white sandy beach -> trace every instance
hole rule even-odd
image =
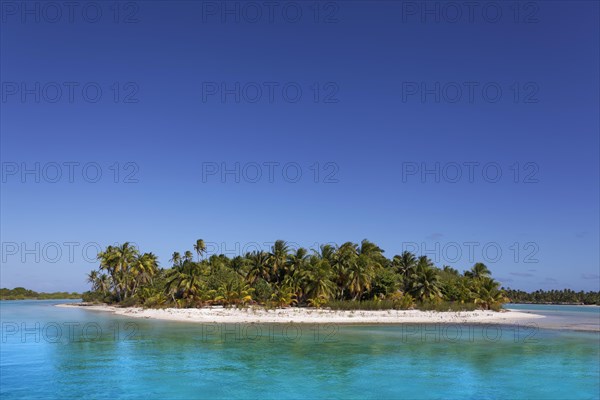
[[[514,311],[497,312],[480,310],[476,311],[450,312],[443,312],[412,310],[386,310],[368,311],[364,310],[346,311],[334,311],[326,309],[304,308],[284,308],[269,310],[258,307],[251,307],[243,309],[215,307],[182,309],[170,308],[164,309],[122,308],[105,305],[62,304],[58,307],[79,307],[87,310],[108,312],[129,317],[204,323],[292,323],[381,324],[425,323],[446,323],[450,324],[463,323],[484,323],[511,324],[544,317],[539,315]]]

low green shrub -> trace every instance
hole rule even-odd
[[[110,295],[104,294],[100,292],[94,291],[87,291],[89,292],[84,292],[81,296],[83,302],[94,303],[111,303],[112,299]]]
[[[436,302],[430,301],[426,301],[424,302],[418,303],[417,308],[424,311],[436,311],[443,312],[452,311],[456,312],[461,311],[471,311],[479,309],[477,305],[473,303],[465,303],[446,301],[440,301]]]
[[[362,301],[336,300],[330,301],[325,305],[333,310],[398,310],[411,308],[412,304],[412,299],[408,302],[401,300],[383,299],[381,300],[366,300]]]

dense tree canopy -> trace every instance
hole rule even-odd
[[[54,292],[50,293],[38,292],[31,290],[26,289],[22,287],[17,287],[13,289],[3,288],[0,289],[0,300],[16,300],[35,299],[39,300],[46,299],[77,299],[81,298],[81,294],[73,292],[72,293],[66,292]]]
[[[483,263],[477,263],[464,273],[447,266],[437,268],[428,257],[405,252],[388,259],[381,248],[366,239],[359,244],[348,242],[338,246],[324,245],[310,251],[303,248],[293,250],[284,240],[276,240],[269,252],[254,251],[241,256],[230,258],[222,254],[205,257],[206,245],[201,238],[192,246],[197,256],[194,262],[193,251],[173,252],[170,268],[159,268],[157,257],[151,253],[142,253],[128,243],[118,246],[110,246],[98,255],[99,269],[90,272],[88,279],[93,288],[83,299],[149,307],[200,307],[210,305],[239,306],[257,304],[274,307],[301,306],[352,308],[408,308],[418,306],[442,309],[499,309],[502,303],[510,301],[506,291],[492,278],[489,270]]]
[[[582,291],[576,292],[569,289],[543,291],[545,290],[539,290],[529,293],[519,290],[505,289],[505,291],[513,303],[528,303],[575,304],[593,304],[600,305],[600,292],[595,292],[591,291],[587,292]]]

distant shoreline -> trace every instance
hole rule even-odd
[[[505,305],[558,305],[567,306],[567,305],[571,306],[594,307],[600,307],[600,304],[593,304],[571,303],[540,303],[522,302],[517,303],[505,303]],[[13,301],[34,300],[53,300],[57,301],[62,300],[83,300],[80,296],[79,298],[24,298],[20,299],[4,298],[0,298],[0,301]],[[81,304],[78,306],[92,306],[85,304]]]
[[[543,303],[523,302],[520,302],[516,303],[505,303],[505,305],[515,304],[520,305],[518,304],[525,305],[566,305],[577,306],[596,307],[600,307],[600,304],[593,304],[573,303]]]
[[[58,307],[78,307],[92,311],[110,312],[117,315],[138,318],[201,323],[306,323],[329,324],[411,324],[415,323],[470,324],[483,324],[487,323],[502,324],[511,324],[545,317],[540,315],[511,311],[496,312],[487,310],[465,311],[456,312],[452,311],[445,312],[412,310],[363,310],[341,311],[325,309],[291,307],[287,308],[268,309],[261,307],[235,308],[212,307],[198,308],[185,308],[145,309],[137,307],[122,308],[113,306],[81,304],[59,304]]]
[[[10,302],[15,301],[53,301],[74,300],[82,300],[82,298],[81,297],[77,298],[70,298],[66,297],[68,298],[21,298],[17,299],[13,298],[0,298],[0,301],[6,301]]]
[[[17,287],[12,289],[4,288],[0,288],[0,301],[36,300],[73,300],[82,299],[82,294],[75,292],[60,291],[58,292],[39,292],[21,287]]]

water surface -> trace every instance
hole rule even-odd
[[[600,390],[599,333],[541,329],[529,327],[445,325],[361,326],[264,325],[215,325],[136,319],[77,308],[55,308],[56,301],[0,302],[2,337],[0,353],[0,398],[5,399],[28,398],[96,398],[100,399],[197,398],[355,398],[494,399],[517,398],[589,399],[598,398]]]
[[[546,318],[529,321],[543,328],[556,329],[583,330],[600,332],[600,306],[594,306],[565,305],[537,304],[505,304],[504,308],[521,312],[542,315]]]

